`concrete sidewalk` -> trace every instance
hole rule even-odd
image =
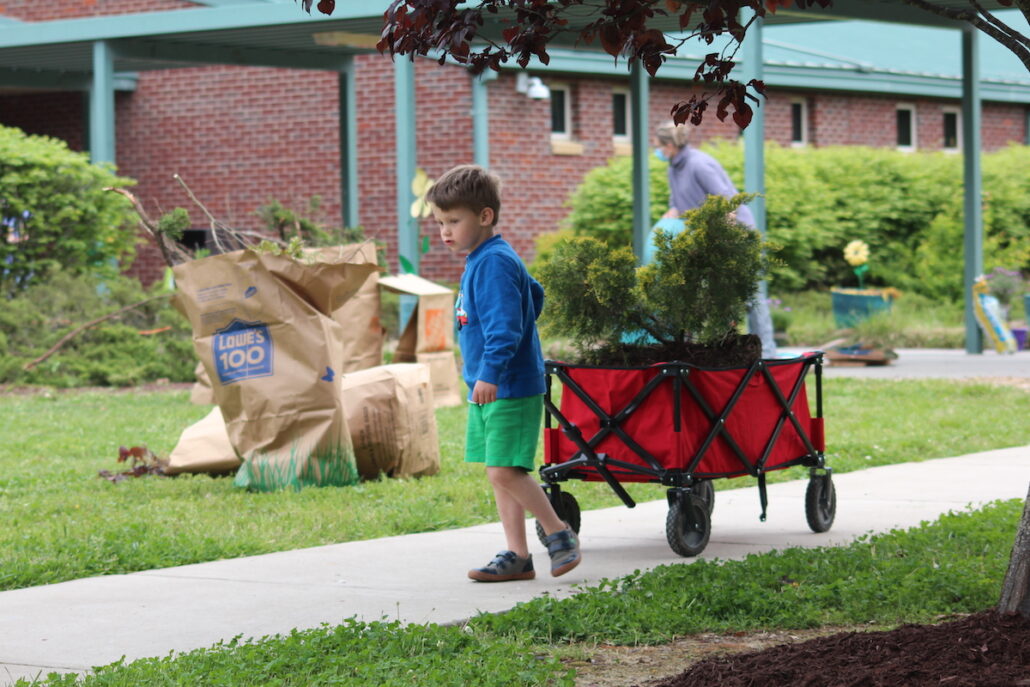
[[[364,620],[395,619],[415,623],[460,621],[481,612],[501,611],[545,593],[560,597],[574,593],[575,587],[665,564],[690,564],[669,549],[664,534],[666,507],[662,487],[655,485],[655,500],[630,509],[621,506],[582,513],[583,565],[562,578],[552,578],[545,573],[535,580],[491,585],[467,581],[464,571],[487,560],[503,543],[500,524],[342,544],[123,575],[113,575],[0,593],[0,685],[54,671],[83,671],[124,658],[130,660],[204,647],[236,636],[257,637],[338,622],[352,615]],[[806,480],[770,485],[768,522],[760,523],[757,488],[717,491],[710,542],[702,557],[728,559],[785,547],[842,544],[868,532],[911,527],[940,514],[997,499],[1025,498],[1030,477],[1030,445],[958,457],[881,467],[835,476],[839,509],[831,532],[812,534],[803,516]],[[540,569],[546,570],[546,556],[538,542],[531,542]],[[571,481],[566,488],[575,495],[579,484]]]

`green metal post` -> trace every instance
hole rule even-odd
[[[411,217],[411,206],[414,201],[414,195],[411,188],[416,172],[416,125],[414,64],[407,56],[395,56],[394,61],[395,113],[396,204],[398,237],[398,273],[405,271],[399,258],[404,257],[418,275],[420,254],[418,248],[419,228],[418,219]],[[414,296],[401,295],[400,300],[400,331],[404,330],[414,310],[417,300]]]
[[[763,97],[763,102],[755,106],[751,123],[743,132],[745,151],[745,160],[744,171],[745,179],[744,188],[745,192],[763,194],[754,199],[749,205],[755,218],[756,226],[763,236],[766,230],[765,194],[764,143],[765,126],[764,117],[765,105]],[[743,79],[746,83],[753,79],[764,80],[762,39],[763,35],[763,18],[757,17],[749,29],[742,46],[743,56]],[[746,10],[747,14],[753,15],[753,10]],[[751,18],[745,15],[744,19]]]
[[[496,72],[488,70],[477,76],[472,75],[472,108],[471,112],[473,128],[473,139],[474,163],[489,170],[490,164],[489,131],[489,114],[488,91],[487,83],[496,79]]]
[[[339,104],[341,200],[342,220],[345,227],[356,227],[360,225],[357,157],[357,127],[355,71],[353,57],[347,56],[339,75]]]
[[[113,55],[111,47],[106,41],[93,42],[93,78],[89,93],[89,143],[91,160],[94,164],[115,162],[115,109]]]
[[[766,231],[765,176],[764,142],[765,134],[765,98],[759,95],[762,101],[754,105],[751,123],[743,132],[744,144],[744,192],[761,194],[748,204],[752,212],[757,229],[764,239]],[[743,78],[746,83],[753,79],[764,80],[763,29],[764,19],[756,16],[754,22],[749,28],[742,46],[744,63]],[[768,282],[763,278],[759,283],[757,297],[762,308],[768,296]],[[742,19],[747,20],[754,15],[753,10],[743,10]]]
[[[972,285],[974,281],[983,271],[983,233],[981,155],[981,107],[978,44],[978,30],[970,28],[962,31],[963,96],[962,101],[963,165],[964,175],[964,275],[966,352],[980,354],[983,350],[983,339],[974,315]]]
[[[631,119],[633,210],[633,249],[639,263],[642,261],[651,226],[651,219],[649,173],[649,159],[650,151],[648,127],[649,123],[649,76],[638,60],[631,65]]]
[[[418,273],[419,258],[418,241],[418,221],[411,217],[410,207],[415,199],[411,187],[416,171],[416,147],[414,65],[408,57],[397,56],[394,61],[395,113],[396,136],[395,143],[396,175],[396,203],[398,238],[398,254],[406,259]]]

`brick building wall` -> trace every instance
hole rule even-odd
[[[23,0],[3,0],[0,4],[0,14],[21,20],[35,22],[95,16],[107,16],[145,12],[152,12],[203,6],[184,0]]]
[[[50,136],[63,140],[74,150],[82,150],[85,144],[84,115],[87,101],[85,94],[65,92],[39,92],[35,93],[9,94],[0,93],[0,125],[19,128],[29,134]]]
[[[256,209],[274,199],[289,207],[304,208],[311,196],[320,196],[325,216],[337,225],[341,215],[339,157],[339,92],[337,75],[327,72],[218,66],[141,73],[136,92],[117,98],[116,156],[120,173],[139,181],[134,191],[149,212],[155,216],[178,206],[188,209],[194,227],[207,227],[207,219],[172,176],[178,173],[214,217],[236,228],[255,230],[261,226]],[[155,246],[141,245],[130,273],[147,281],[161,275],[164,265]]]
[[[258,229],[257,207],[273,199],[301,209],[312,195],[320,195],[326,219],[335,224],[341,215],[338,75],[329,72],[219,66],[140,73],[136,91],[116,95],[118,171],[138,180],[137,195],[154,214],[179,206],[188,208],[197,227],[207,223],[171,176],[180,174],[215,216],[237,228]],[[575,154],[552,149],[549,101],[532,100],[516,91],[514,74],[504,73],[488,83],[491,166],[504,180],[501,231],[527,261],[532,260],[535,236],[558,227],[567,213],[564,202],[589,169],[603,164],[617,152],[612,136],[612,90],[627,88],[626,79],[547,75],[546,83],[567,85],[571,96],[572,140],[582,146]],[[356,59],[360,223],[369,235],[386,242],[392,266],[396,270],[395,146],[393,68],[389,59],[370,54]],[[765,106],[767,138],[790,145],[792,99],[806,102],[810,146],[847,145],[895,146],[895,97],[853,93],[807,92],[772,89]],[[464,69],[421,59],[416,64],[417,162],[433,179],[452,166],[473,161],[470,75]],[[8,93],[0,95],[0,123],[62,138],[74,149],[83,149],[85,98],[81,93]],[[34,20],[54,17],[44,13],[74,6],[80,14],[102,14],[192,6],[175,0],[115,0],[75,3],[39,3],[21,0],[3,4],[4,14]],[[985,102],[983,116],[983,145],[988,151],[1026,138],[1026,107]],[[941,149],[943,108],[957,103],[915,97],[917,146],[925,150]],[[431,237],[432,250],[422,258],[422,273],[431,278],[456,282],[464,262],[441,248],[432,221],[424,221],[420,230]],[[651,83],[650,128],[666,120],[673,105],[691,95],[680,85],[659,80]],[[719,122],[712,109],[693,137],[694,143],[740,135],[730,120]],[[143,245],[131,272],[148,282],[160,276],[163,266],[156,249]]]

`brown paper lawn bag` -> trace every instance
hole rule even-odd
[[[397,478],[426,476],[438,473],[440,464],[439,444],[429,367],[422,364],[393,364],[341,375],[341,391],[358,470],[363,479],[376,479],[381,475]],[[201,420],[185,429],[169,457],[167,473],[221,473],[237,469],[241,463],[230,441],[220,409],[216,406]]]
[[[211,381],[204,364],[198,361],[194,371],[196,381],[191,389],[190,399],[191,403],[198,405],[209,405],[215,403],[214,393],[211,387]]]
[[[384,333],[380,320],[380,296],[377,258],[375,244],[370,241],[334,247],[308,249],[304,253],[323,259],[363,265],[372,265],[377,267],[352,297],[344,301],[331,313],[331,317],[343,327],[343,360],[339,373],[346,373],[382,365]]]
[[[206,416],[183,431],[177,444],[169,456],[168,464],[165,470],[167,474],[192,473],[207,473],[218,474],[237,470],[241,463],[230,441],[220,409],[216,405]]]
[[[378,272],[373,272],[355,294],[341,304],[330,316],[343,327],[343,361],[339,372],[344,373],[382,365],[383,331],[380,320],[380,296],[378,282]],[[357,264],[377,264],[375,244],[368,242],[332,247],[308,249],[305,254],[313,258]],[[207,405],[215,403],[210,379],[203,364],[198,362],[195,370],[196,382],[191,390],[191,402],[198,405]]]
[[[343,375],[342,392],[359,471],[363,478],[374,479],[382,475],[397,478],[433,475],[440,470],[440,454],[430,371],[427,365],[407,363],[382,366]]]
[[[379,285],[397,293],[417,296],[417,304],[399,340],[393,362],[417,362],[429,365],[433,384],[434,399],[437,407],[460,405],[463,401],[454,352],[454,294],[452,290],[413,274],[406,274],[397,276],[380,277]]]
[[[330,315],[351,298],[377,269],[375,265],[357,265],[322,255],[310,262],[246,249],[178,264],[173,269],[179,290],[173,302],[191,323],[195,350],[210,378],[214,396],[224,418],[231,444],[243,461],[234,483],[252,490],[269,491],[290,487],[340,485],[356,483],[358,475],[340,392],[338,373],[343,363],[343,328]]]

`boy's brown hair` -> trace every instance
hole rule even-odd
[[[436,180],[426,193],[426,200],[433,205],[445,211],[460,207],[468,208],[477,214],[488,207],[493,210],[494,218],[493,225],[497,224],[500,207],[500,182],[498,177],[478,165],[460,165],[449,170]]]

